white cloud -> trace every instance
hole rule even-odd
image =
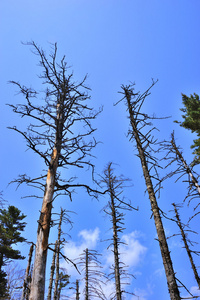
[[[150,297],[148,296],[153,294],[153,293],[151,285],[148,284],[146,289],[142,289],[138,288],[134,289],[134,292],[135,296],[132,296],[131,300],[136,300],[136,296],[139,300],[146,300]]]
[[[147,248],[142,245],[138,239],[139,237],[137,230],[133,232],[122,236],[122,241],[126,243],[128,245],[122,245],[120,250],[122,254],[121,256],[121,260],[127,265],[130,267],[134,267],[138,265],[138,264],[142,259],[147,250]]]
[[[95,228],[94,230],[83,230],[77,235],[80,236],[80,240],[77,242],[70,241],[65,245],[64,250],[64,255],[68,258],[73,261],[79,258],[80,254],[87,248],[90,249],[95,250],[97,243],[98,239],[99,241],[99,236],[100,232],[99,228]],[[68,263],[67,265],[64,261],[62,264],[62,267],[64,267],[68,269],[69,270],[69,274],[73,276],[74,275],[78,276],[78,274],[76,270],[72,265],[70,268]]]
[[[192,286],[190,290],[191,294],[195,295],[196,296],[200,296],[200,291],[198,287],[196,286]]]
[[[95,248],[96,246],[97,240],[98,242],[100,232],[99,228],[97,228],[92,231],[93,230],[82,230],[79,234],[79,236],[81,236],[87,245],[87,248]]]
[[[147,250],[147,248],[142,245],[139,240],[140,234],[136,231],[133,232],[122,236],[121,239],[122,242],[126,244],[120,244],[120,256],[121,260],[123,263],[131,268],[137,266],[138,264],[142,259]],[[103,255],[106,257],[106,264],[107,266],[111,266],[114,262],[113,254],[109,249],[109,254],[108,251]]]

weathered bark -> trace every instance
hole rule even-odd
[[[23,286],[22,294],[21,299],[22,300],[26,299],[27,300],[29,299],[30,287],[31,278],[30,277],[30,270],[32,258],[34,248],[34,244],[32,243],[30,247],[29,253],[28,264],[26,270]]]
[[[163,263],[167,280],[168,288],[170,295],[171,300],[179,300],[181,299],[175,276],[175,274],[166,238],[160,213],[155,194],[145,155],[143,147],[139,136],[137,127],[137,123],[133,116],[134,116],[133,109],[131,103],[131,95],[128,89],[125,89],[125,95],[127,102],[129,112],[130,122],[132,129],[132,133],[135,139],[140,158],[147,189],[150,201],[153,214],[158,237]]]
[[[79,285],[79,280],[76,280],[76,300],[79,300],[80,298]]]
[[[187,252],[187,254],[189,258],[190,262],[194,275],[195,278],[199,288],[200,290],[200,278],[198,274],[197,269],[192,256],[192,252],[189,247],[185,233],[181,222],[180,217],[178,213],[178,211],[176,207],[175,203],[173,203],[175,214],[177,220],[177,224],[179,227],[184,245]]]
[[[55,263],[56,255],[57,245],[57,241],[56,241],[54,250],[52,260],[51,269],[50,278],[48,292],[47,300],[51,300],[52,289],[53,285],[53,280],[55,269]]]
[[[64,212],[62,208],[61,210],[60,217],[58,228],[58,238],[57,243],[56,260],[56,275],[54,291],[54,295],[53,300],[57,300],[58,298],[58,291],[59,275],[59,255],[60,251],[61,237],[61,228],[63,216]]]
[[[88,248],[86,248],[85,253],[85,300],[88,300],[89,298],[89,282],[88,267]]]
[[[64,103],[65,98],[61,97],[58,100],[57,108],[56,129],[56,135],[54,147],[47,175],[45,191],[43,201],[38,228],[37,235],[37,240],[35,254],[35,258],[33,272],[31,287],[30,300],[44,300],[45,284],[46,260],[47,258],[48,242],[51,220],[51,215],[53,198],[58,164],[59,156],[60,158],[62,140],[62,136],[64,121],[63,111],[62,107]]]
[[[58,172],[58,168],[68,168],[71,166],[84,169],[85,166],[95,168],[89,159],[91,150],[95,147],[97,143],[95,139],[87,140],[96,130],[92,128],[91,121],[99,114],[101,110],[95,112],[84,102],[91,98],[88,95],[88,89],[85,84],[86,77],[79,83],[73,81],[73,73],[67,74],[68,68],[64,56],[58,64],[57,59],[57,45],[54,46],[54,51],[50,55],[50,59],[47,58],[44,51],[33,42],[27,44],[32,46],[35,54],[39,57],[39,64],[42,68],[42,74],[40,75],[46,87],[43,95],[39,98],[40,93],[33,89],[24,86],[17,82],[12,81],[19,89],[24,96],[26,100],[25,104],[9,105],[13,111],[23,117],[31,118],[32,122],[28,124],[26,132],[14,126],[9,128],[21,134],[27,143],[27,147],[39,156],[47,167],[47,174],[42,173],[39,177],[34,178],[30,177],[25,174],[19,175],[18,179],[14,180],[18,185],[25,183],[29,186],[38,188],[44,191],[42,206],[38,223],[37,238],[31,288],[30,300],[43,300],[45,288],[45,274],[49,235],[51,222],[52,204],[55,198],[59,195],[63,195],[68,196],[72,201],[72,194],[77,187],[84,187],[87,191],[89,195],[96,196],[100,192],[90,187],[86,184],[77,183],[74,176],[63,180],[60,173]],[[80,130],[77,131],[77,123],[80,124]]]

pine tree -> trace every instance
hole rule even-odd
[[[180,124],[180,126],[190,130],[194,133],[194,131],[197,135],[197,139],[194,140],[194,144],[190,147],[194,149],[195,158],[194,159],[194,164],[199,164],[200,162],[200,102],[199,95],[198,95],[194,93],[194,94],[189,97],[184,94],[182,94],[182,101],[184,106],[185,107],[180,109],[184,114],[182,115],[183,119],[183,122],[180,122],[174,121]]]
[[[12,246],[27,240],[21,236],[21,232],[24,230],[26,223],[23,221],[26,216],[22,214],[20,210],[14,206],[9,206],[8,209],[0,209],[0,293],[2,296],[6,295],[6,285],[7,281],[6,278],[6,274],[3,270],[3,266],[5,266],[8,261],[14,259],[24,259],[19,250],[12,249]]]

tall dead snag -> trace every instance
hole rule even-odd
[[[53,285],[53,281],[55,269],[55,264],[57,249],[57,241],[56,241],[53,254],[51,267],[50,278],[49,282],[48,293],[47,300],[51,300],[51,297]]]
[[[166,167],[167,167],[175,163],[178,166],[166,176],[166,178],[171,177],[175,175],[179,175],[176,181],[186,175],[188,176],[188,193],[185,199],[185,200],[188,199],[188,206],[192,200],[196,198],[199,200],[200,194],[200,187],[198,181],[199,175],[195,173],[193,163],[188,165],[186,161],[183,156],[182,151],[179,146],[176,145],[175,137],[174,136],[174,131],[171,135],[171,138],[170,142],[165,141],[161,143],[162,147],[165,151],[167,151],[166,155],[164,158],[168,163]],[[196,211],[200,204],[198,201],[197,205],[195,205],[194,209],[195,213],[193,217],[200,213]]]
[[[79,280],[76,280],[76,300],[79,300],[80,298],[79,285]]]
[[[54,215],[59,215],[59,220],[54,220],[53,220],[52,224],[56,225],[58,221],[58,235],[54,250],[53,249],[53,254],[51,268],[49,284],[47,300],[51,300],[51,296],[53,285],[53,281],[55,270],[56,268],[56,275],[54,287],[54,294],[53,299],[55,300],[59,299],[59,295],[61,291],[64,286],[65,277],[68,279],[69,276],[67,274],[63,274],[62,270],[60,273],[60,254],[62,254],[61,249],[62,251],[62,244],[65,243],[65,239],[62,237],[63,233],[62,228],[62,223],[70,223],[72,227],[72,223],[68,214],[67,215],[67,211],[61,208],[60,214],[54,213]]]
[[[34,244],[32,243],[30,247],[29,253],[28,264],[27,266],[24,280],[22,293],[21,300],[28,299],[29,299],[30,290],[31,276],[30,271],[31,273],[31,264],[34,248]]]
[[[113,246],[114,260],[114,272],[116,296],[117,300],[122,300],[122,293],[125,292],[122,288],[122,284],[121,280],[123,277],[123,275],[127,277],[128,275],[125,270],[125,267],[123,263],[120,259],[120,252],[119,248],[121,243],[122,243],[119,235],[123,233],[124,227],[124,214],[121,210],[132,210],[133,208],[130,203],[129,203],[123,199],[118,198],[123,192],[124,181],[125,182],[129,180],[121,176],[119,177],[115,176],[113,173],[112,163],[109,163],[104,171],[104,175],[101,181],[105,184],[107,189],[109,193],[110,201],[109,199],[108,204],[104,209],[105,213],[109,215],[111,219],[113,235],[111,245]]]
[[[65,216],[65,210],[64,210],[61,208],[59,224],[58,225],[58,235],[56,251],[56,274],[54,290],[54,295],[53,300],[59,299],[58,298],[58,290],[60,270],[60,266],[59,259],[61,244],[62,243],[61,238],[61,232],[62,234],[61,227],[62,223]]]
[[[171,300],[179,300],[181,299],[175,276],[175,274],[165,234],[161,217],[160,212],[157,201],[154,187],[153,182],[154,178],[159,184],[159,180],[157,170],[159,166],[156,159],[153,155],[153,146],[156,142],[153,137],[151,133],[154,128],[149,129],[145,131],[146,126],[151,125],[151,120],[156,118],[154,117],[150,117],[146,114],[141,112],[142,106],[146,98],[150,93],[150,89],[156,84],[153,82],[149,89],[142,94],[138,93],[134,93],[134,86],[130,85],[126,86],[122,85],[122,91],[123,97],[120,101],[124,99],[128,108],[130,124],[130,129],[129,133],[130,137],[130,140],[135,140],[137,147],[138,151],[138,155],[141,161],[142,168],[151,205],[151,207],[157,232],[160,248],[166,276]]]
[[[81,272],[85,273],[84,281],[85,280],[84,296],[85,300],[89,300],[94,298],[95,296],[99,299],[105,299],[105,296],[103,292],[102,287],[101,285],[105,283],[104,282],[105,276],[103,272],[101,272],[101,267],[100,262],[98,259],[99,254],[94,250],[88,250],[88,248],[86,248],[82,254],[80,256],[79,262],[78,264],[82,267]]]
[[[26,104],[9,105],[13,111],[21,116],[30,118],[33,122],[28,127],[26,132],[14,126],[11,128],[22,135],[25,139],[28,147],[41,158],[47,167],[46,171],[36,178],[32,178],[26,175],[22,175],[14,181],[19,185],[23,183],[36,187],[43,191],[43,199],[42,206],[38,223],[37,239],[32,281],[31,287],[30,300],[43,300],[45,288],[45,274],[48,243],[51,222],[52,204],[55,198],[59,195],[67,195],[71,200],[73,191],[77,187],[85,187],[89,194],[96,195],[96,191],[91,188],[86,184],[80,184],[74,176],[70,177],[65,174],[64,179],[62,177],[64,170],[70,167],[75,167],[79,169],[86,167],[94,167],[89,160],[91,155],[91,151],[96,145],[95,138],[89,139],[94,130],[91,125],[91,120],[95,119],[98,113],[88,107],[87,102],[90,98],[88,95],[88,89],[85,85],[86,76],[80,83],[73,81],[73,73],[69,73],[69,69],[64,56],[58,64],[57,61],[57,44],[54,44],[53,51],[48,58],[44,51],[33,42],[27,44],[32,46],[34,52],[39,58],[39,64],[43,71],[40,77],[43,81],[43,84],[46,88],[42,95],[32,88],[28,88],[17,82],[13,82],[26,99]]]
[[[185,232],[183,224],[181,222],[177,207],[175,203],[171,204],[173,205],[175,213],[175,215],[178,227],[179,227],[186,251],[189,258],[190,262],[194,275],[195,278],[199,288],[200,290],[200,278],[198,274],[196,266],[193,259],[192,254],[193,253],[197,255],[200,255],[200,253],[196,251],[192,251],[190,248],[188,243],[192,243],[190,242],[192,241],[188,240],[187,235]]]

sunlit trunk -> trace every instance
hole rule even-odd
[[[45,283],[46,263],[47,257],[48,243],[50,228],[51,220],[52,204],[53,200],[56,177],[57,170],[58,166],[58,160],[60,155],[62,139],[63,121],[63,115],[62,106],[59,101],[57,105],[57,123],[56,121],[57,128],[56,133],[55,144],[52,155],[50,164],[47,175],[46,184],[40,216],[37,233],[37,240],[35,253],[35,257],[31,287],[30,300],[44,300],[45,287]]]

